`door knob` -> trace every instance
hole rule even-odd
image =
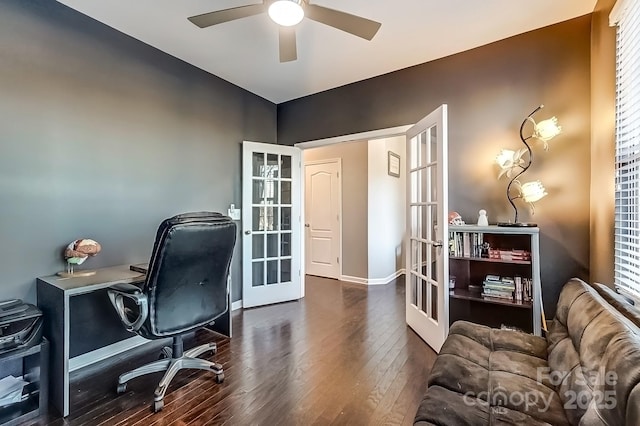
[[[309,229],[310,225],[309,223],[305,223],[304,225],[307,229],[308,227]]]
[[[252,231],[249,230],[245,231],[246,236],[247,235],[250,235],[252,233],[250,232]]]
[[[432,242],[432,246],[435,247],[441,247],[443,246],[443,242],[440,240],[439,240],[435,242]]]

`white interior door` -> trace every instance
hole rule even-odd
[[[300,267],[301,251],[301,176],[300,149],[294,147],[248,142],[243,142],[243,213],[242,217],[243,239],[243,307],[251,307],[299,299],[303,293]]]
[[[305,163],[305,270],[307,274],[337,279],[340,277],[340,240],[341,236],[340,215],[340,173],[341,163],[339,159]]]
[[[408,325],[438,353],[448,333],[449,320],[448,299],[448,238],[447,161],[447,105],[442,105],[407,131],[407,228],[406,251],[407,255],[406,276],[406,320]]]

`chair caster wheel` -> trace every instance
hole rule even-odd
[[[117,387],[117,394],[123,394],[125,393],[127,388],[127,384],[125,383],[121,384],[118,384]]]
[[[153,404],[153,412],[156,413],[162,410],[164,405],[164,404],[162,400],[158,401],[154,401]]]
[[[159,359],[168,359],[172,358],[172,348],[166,346],[162,348],[162,349],[159,356]]]
[[[225,378],[224,373],[223,373],[216,375],[215,379],[216,383],[220,384],[223,383]]]

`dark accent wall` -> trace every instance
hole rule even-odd
[[[490,223],[514,218],[505,196],[506,180],[498,181],[494,160],[500,148],[522,148],[518,133],[521,122],[540,103],[547,107],[535,117],[542,119],[554,115],[559,117],[564,133],[552,141],[550,151],[545,153],[541,145],[535,145],[535,162],[526,175],[526,180],[542,179],[550,195],[536,204],[536,213],[533,218],[521,203],[522,221],[537,221],[541,231],[542,287],[547,316],[552,318],[561,286],[573,275],[588,279],[589,272],[590,168],[590,42],[591,16],[587,15],[441,59],[278,105],[278,143],[288,144],[414,123],[443,103],[449,104],[449,209],[460,212],[467,222],[476,222],[479,208],[488,209]]]
[[[241,204],[241,140],[276,142],[276,105],[50,0],[2,0],[0,10],[0,299],[18,297],[35,302],[35,277],[63,271],[62,250],[67,243],[79,237],[93,238],[102,244],[102,253],[81,265],[90,268],[148,261],[157,226],[163,218],[185,211],[212,210],[225,212],[230,203]],[[240,241],[239,237],[233,267],[233,300],[241,298]]]

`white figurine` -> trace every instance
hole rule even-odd
[[[479,211],[479,215],[477,225],[480,226],[488,226],[488,221],[487,214],[486,210],[482,209],[480,210]]]

